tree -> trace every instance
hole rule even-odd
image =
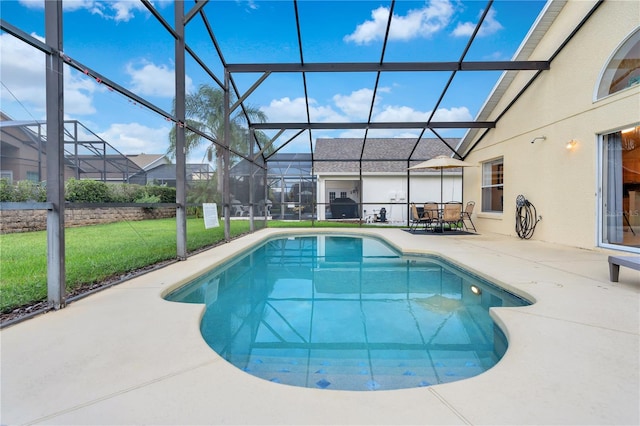
[[[223,151],[221,147],[224,140],[224,90],[204,84],[199,86],[197,92],[186,95],[185,100],[187,126],[195,129],[213,138],[217,143],[211,142],[196,133],[187,131],[185,138],[185,151],[186,155],[198,148],[205,141],[210,142],[206,151],[207,160],[211,162],[215,156],[216,163],[217,185],[218,193],[222,192]],[[245,105],[245,109],[239,108],[230,118],[230,145],[236,152],[248,152],[249,142],[247,126],[247,118],[252,122],[264,123],[267,119],[266,114],[257,108]],[[170,132],[170,145],[167,153],[175,158],[176,140],[175,127]],[[258,139],[262,141],[266,139],[264,135],[256,133]],[[231,95],[230,100],[231,104],[235,103],[235,97]]]

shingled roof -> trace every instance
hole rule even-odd
[[[339,138],[323,139],[319,138],[316,142],[314,157],[314,173],[359,173],[359,159],[362,158],[362,173],[391,173],[406,172],[408,167],[427,160],[439,155],[451,155],[452,150],[438,138],[422,138],[412,154],[416,142],[416,138],[368,138],[363,151],[363,139],[357,138]],[[444,139],[449,146],[454,147],[460,142],[457,137]],[[407,158],[412,158],[408,165]]]

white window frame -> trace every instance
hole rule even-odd
[[[593,96],[593,100],[596,101],[609,97],[621,91],[629,89],[640,83],[636,83],[620,89],[610,92],[610,86],[618,70],[617,63],[628,55],[630,50],[640,41],[640,28],[636,28],[629,34],[611,54],[600,73],[598,84],[596,84]]]
[[[13,171],[9,170],[4,170],[0,171],[0,179],[8,179],[9,183],[13,184]]]
[[[481,204],[481,211],[485,213],[503,213],[504,210],[503,199],[499,210],[491,207],[495,204],[493,198],[495,190],[504,192],[504,157],[499,157],[482,163],[482,171],[481,194],[482,201]],[[502,166],[500,174],[497,178],[497,182],[494,182],[494,166]],[[488,195],[492,198],[487,199]]]

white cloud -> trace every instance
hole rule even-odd
[[[44,0],[19,0],[19,3],[23,6],[33,9],[44,9]]]
[[[495,33],[504,27],[497,21],[496,17],[496,13],[494,9],[490,9],[485,18],[478,32],[477,36],[487,36]],[[459,37],[464,36],[471,36],[477,24],[478,23],[466,22],[464,23],[459,23],[452,33],[455,36]]]
[[[134,12],[146,12],[146,9],[142,3],[137,1],[133,2],[129,0],[122,1],[116,1],[109,5],[116,13],[110,17],[116,21],[121,21],[126,22],[134,17]]]
[[[336,106],[343,114],[337,113],[333,107],[318,105],[315,100],[311,100],[311,107],[312,122],[334,122],[365,121],[368,117],[372,93],[370,89],[365,88],[353,91],[350,95],[336,94],[332,99]],[[281,98],[271,102],[269,106],[261,108],[267,115],[270,122],[306,122],[304,98]],[[431,115],[431,111],[424,112],[416,110],[408,106],[396,105],[384,105],[377,107],[372,118],[373,122],[426,122]],[[454,107],[449,109],[441,108],[434,114],[433,121],[473,121],[467,107]],[[367,133],[368,137],[418,137],[421,130],[403,129],[372,129]],[[326,137],[362,138],[365,130],[359,129],[347,129],[342,131],[326,130],[313,130],[314,139]],[[306,138],[290,144],[285,148],[286,152],[292,152],[296,149],[307,152]],[[391,89],[387,87],[381,87],[378,92],[390,93]],[[279,139],[280,143],[288,138],[281,136]],[[379,95],[376,104],[383,99]],[[448,129],[441,129],[441,132],[447,133]]]
[[[307,122],[305,101],[302,97],[291,99],[288,96],[283,98],[272,100],[269,106],[260,108],[267,116],[270,122]],[[346,118],[335,111],[329,106],[317,106],[317,102],[313,99],[309,99],[309,109],[312,122],[343,122],[348,120]]]
[[[3,110],[10,111],[11,118],[22,119],[30,118],[43,114],[45,110],[46,95],[45,84],[45,55],[8,34],[1,34],[0,39],[0,75],[2,75],[2,85],[1,98]],[[99,85],[77,72],[70,72],[69,68],[65,68],[64,79],[64,85],[65,113],[84,115],[92,114],[96,111],[93,102],[93,95],[96,91],[101,90]],[[34,34],[30,35],[43,41],[44,39]]]
[[[388,106],[374,117],[373,121],[386,122],[426,122],[431,114],[431,111],[426,112],[422,112],[406,106]],[[472,118],[467,107],[454,107],[450,109],[442,108],[437,110],[433,117],[432,121],[472,121]]]
[[[366,121],[368,118],[373,92],[370,88],[363,88],[354,91],[347,95],[337,94],[332,97],[335,106],[327,105],[319,105],[315,99],[310,99],[309,104],[309,112],[312,122],[335,122],[358,121]],[[269,106],[260,108],[268,117],[270,122],[307,122],[305,99],[301,97],[293,99],[285,96],[284,98],[272,100]],[[376,106],[383,100],[379,93],[385,93],[390,92],[390,88],[384,87],[380,87],[376,99]]]
[[[412,122],[427,121],[430,113],[417,111],[412,108],[405,106],[386,106],[380,113],[376,114],[373,121],[390,122]]]
[[[10,103],[15,102],[15,98],[28,109],[33,108],[38,111],[44,111],[45,99],[45,64],[44,55],[38,52],[7,33],[0,35],[0,55],[2,59],[0,63],[0,75],[2,75],[2,88],[1,97],[3,109]]]
[[[351,118],[356,119],[364,120],[368,119],[371,103],[373,96],[373,90],[366,88],[365,88],[354,91],[349,95],[344,95],[338,94],[333,97],[333,100],[336,106]],[[380,94],[376,98],[376,104],[378,104],[381,99]]]
[[[350,95],[335,94],[332,99],[336,106],[342,113],[338,113],[331,105],[319,105],[316,100],[310,99],[310,107],[311,122],[334,122],[367,121],[373,90],[366,88],[353,91]],[[270,122],[306,122],[306,110],[304,98],[300,97],[294,99],[284,98],[272,100],[269,106],[260,108],[266,114]],[[384,105],[379,107],[382,97],[378,94],[372,121],[383,122],[426,122],[432,111],[422,112],[407,106],[397,105]],[[442,108],[438,109],[434,115],[433,120],[438,121],[471,121],[472,117],[467,107],[454,107],[450,109]],[[390,93],[391,89],[387,87],[381,87],[378,92],[385,93]]]
[[[135,65],[130,62],[125,69],[131,78],[131,90],[135,93],[141,96],[157,96],[171,98],[175,97],[175,70],[170,68],[166,65],[157,65],[149,62],[145,62],[139,65]],[[193,91],[192,79],[186,76],[186,91],[189,92]]]
[[[153,154],[165,153],[168,147],[168,138],[170,127],[150,127],[142,125],[138,123],[113,123],[105,132],[97,133],[100,137],[123,154],[138,154],[142,153]]]
[[[258,8],[258,6],[254,0],[249,0],[245,3],[247,4],[247,8],[251,10],[257,10]]]
[[[423,8],[411,10],[404,16],[394,14],[389,34],[389,39],[405,41],[420,37],[427,38],[446,27],[449,23],[454,12],[453,6],[450,0],[430,0]],[[385,34],[390,10],[386,7],[379,7],[371,12],[372,19],[358,25],[353,33],[344,37],[345,41],[360,44],[366,44],[376,40],[382,40]]]
[[[91,13],[118,22],[126,22],[135,17],[135,12],[148,13],[146,8],[140,1],[126,0],[107,1],[93,0],[65,0],[63,3],[63,8],[66,12],[70,12],[78,10],[85,9]],[[20,0],[20,4],[26,7],[34,9],[44,9],[44,0]],[[165,0],[158,3],[162,6],[168,3]]]
[[[97,111],[93,104],[93,95],[98,91],[106,90],[98,84],[92,79],[87,78],[77,72],[72,74],[68,72],[65,73],[64,92],[64,98],[65,114],[88,115],[94,114]]]
[[[454,107],[450,109],[442,108],[438,109],[434,115],[432,121],[443,121],[447,122],[456,121],[473,121],[473,118],[470,113],[467,107]]]

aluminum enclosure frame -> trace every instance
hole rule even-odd
[[[545,61],[499,61],[477,62],[464,60],[494,0],[488,0],[481,16],[459,60],[454,62],[386,62],[385,55],[396,0],[390,0],[388,21],[379,62],[359,63],[307,63],[304,58],[297,0],[292,0],[295,14],[300,61],[296,63],[254,64],[227,64],[205,11],[208,0],[196,0],[195,5],[185,12],[185,1],[177,0],[174,4],[174,27],[170,25],[148,0],[140,0],[143,5],[175,40],[175,61],[176,103],[175,114],[164,110],[64,53],[62,34],[62,0],[45,1],[46,42],[42,42],[4,20],[0,20],[0,29],[45,53],[47,64],[46,92],[47,96],[47,140],[50,145],[47,157],[47,204],[48,208],[47,233],[48,248],[47,261],[48,300],[51,308],[58,309],[65,306],[65,263],[63,149],[64,145],[63,70],[64,64],[82,72],[117,92],[172,122],[176,129],[177,237],[177,258],[187,259],[186,230],[186,157],[183,150],[186,130],[193,132],[222,149],[224,154],[224,180],[223,203],[226,241],[230,239],[229,159],[231,154],[249,161],[256,170],[265,170],[269,157],[294,139],[290,139],[268,155],[268,149],[285,130],[300,130],[294,138],[307,131],[309,135],[309,147],[313,147],[313,129],[365,129],[363,149],[359,158],[352,160],[362,162],[369,129],[417,129],[421,133],[416,140],[412,155],[426,130],[443,140],[435,129],[483,129],[487,131],[496,127],[499,119],[488,121],[435,122],[433,117],[458,72],[504,71],[515,72],[523,70],[537,71],[523,90],[543,72],[550,69],[552,57]],[[316,72],[375,72],[376,77],[368,120],[362,122],[340,123],[320,123],[311,121],[306,74]],[[378,84],[382,72],[409,72],[449,71],[450,75],[428,120],[424,122],[372,122],[374,103],[378,94]],[[273,123],[252,123],[246,113],[244,102],[271,74],[280,72],[301,73],[305,96],[306,120],[301,122]],[[186,118],[185,95],[185,60],[187,53],[225,94],[225,140],[221,141],[188,126]],[[224,69],[224,76],[217,76],[185,41],[185,35],[192,20],[200,17],[209,35],[210,41]],[[232,112],[240,107],[245,114],[253,149],[248,155],[234,151],[229,142],[229,120]],[[247,92],[241,94],[234,80],[234,74],[263,73]],[[278,129],[278,134],[265,145],[255,137],[255,130]],[[455,157],[463,159],[473,147],[463,153],[448,145]],[[232,91],[238,101],[233,105],[229,104]],[[560,47],[558,52],[576,32],[577,28]],[[408,157],[407,163],[424,159]],[[254,230],[252,216],[250,230]],[[313,148],[311,153],[313,169]]]

